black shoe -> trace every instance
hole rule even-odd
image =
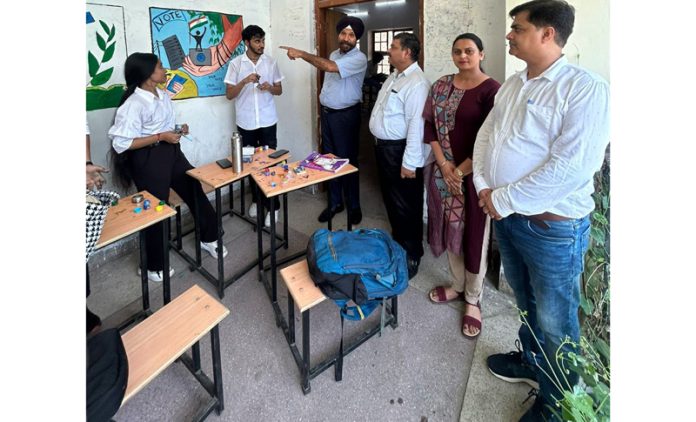
[[[318,218],[319,223],[320,222],[326,222],[336,214],[341,212],[345,210],[343,205],[339,205],[331,209],[327,208],[322,211]]]
[[[522,357],[522,353],[519,346],[519,342],[517,339],[516,343],[518,351],[505,354],[498,354],[492,355],[487,358],[487,365],[491,373],[495,376],[505,381],[512,383],[524,382],[536,389],[539,388],[536,371],[533,366],[523,361]]]
[[[533,406],[519,419],[519,422],[525,422],[558,421],[558,419],[549,408],[546,402],[539,394],[538,390],[533,389],[529,392],[527,400],[533,396],[536,396]]]
[[[357,208],[349,210],[349,218],[351,225],[356,225],[360,223],[362,219],[362,213],[360,208]]]
[[[420,258],[413,258],[409,257],[407,260],[408,274],[409,280],[413,278],[418,272],[419,265],[420,261]]]

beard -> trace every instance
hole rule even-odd
[[[342,42],[339,42],[339,49],[344,52],[344,53],[349,51],[356,46],[356,44],[352,44],[348,42],[344,41],[340,41]]]

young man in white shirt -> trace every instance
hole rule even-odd
[[[369,121],[369,128],[375,139],[375,152],[381,189],[392,230],[392,236],[407,251],[409,279],[416,275],[423,252],[423,206],[424,190],[423,167],[430,149],[429,145],[423,142],[424,123],[423,110],[430,87],[430,83],[425,77],[417,62],[421,44],[415,34],[401,33],[395,36],[389,50],[389,60],[396,70],[387,79],[380,90]]]
[[[482,209],[493,219],[505,274],[515,294],[517,305],[524,313],[528,325],[522,324],[519,333],[522,350],[488,356],[488,367],[494,375],[509,382],[525,382],[540,390],[535,402],[521,421],[558,420],[550,411],[562,394],[557,385],[560,379],[562,389],[572,389],[578,378],[576,373],[562,371],[556,360],[557,351],[566,338],[579,344],[580,330],[578,316],[581,277],[585,253],[588,247],[590,227],[589,215],[594,208],[593,193],[593,175],[601,167],[609,140],[609,88],[607,82],[597,75],[569,63],[561,52],[574,26],[574,8],[564,1],[556,0],[536,0],[514,7],[509,14],[513,21],[508,36],[509,52],[527,63],[527,68],[508,78],[497,93],[494,106],[478,133],[473,152],[473,176]],[[578,352],[572,345],[564,344],[561,353]]]
[[[232,60],[229,64],[225,78],[227,99],[235,101],[235,109],[237,130],[241,136],[243,145],[256,147],[266,145],[273,149],[277,149],[277,123],[278,119],[274,97],[282,94],[282,81],[284,77],[279,70],[276,60],[264,53],[265,45],[265,33],[262,28],[255,25],[249,25],[242,32],[242,38],[246,47],[246,52]],[[250,217],[257,217],[257,191],[252,186],[252,204],[249,210]],[[280,202],[275,197],[276,220]],[[265,226],[270,226],[270,215],[266,214]]]

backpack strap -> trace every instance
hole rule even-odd
[[[384,326],[385,317],[386,297],[383,297],[381,303],[381,311],[380,324],[379,337],[381,337]]]
[[[340,310],[341,317],[350,320],[354,321],[363,320],[367,316],[369,316],[376,307],[380,305],[380,301],[376,300],[371,300],[362,305],[348,306],[344,303]]]

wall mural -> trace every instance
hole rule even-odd
[[[228,62],[233,58],[244,53],[245,49],[241,36],[243,25],[241,15],[233,15],[211,12],[156,8],[150,8],[150,17],[153,53],[158,55],[163,65],[167,70],[167,81],[162,88],[168,90],[173,99],[181,99],[225,95],[224,77],[226,73]]]
[[[87,111],[117,107],[125,89],[125,80],[123,74],[123,65],[128,55],[125,34],[124,12],[123,7],[107,5],[86,3],[86,40],[87,54],[86,105]]]

